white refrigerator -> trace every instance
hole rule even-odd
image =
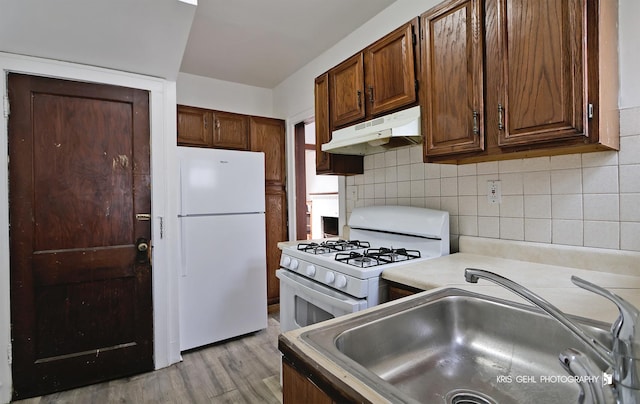
[[[179,212],[180,238],[179,313],[181,351],[190,349],[266,328],[267,324],[264,153],[182,147],[178,147],[180,174],[180,208]]]

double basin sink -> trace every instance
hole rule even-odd
[[[596,356],[590,355],[591,349],[555,320],[537,308],[453,288],[448,288],[311,330],[301,334],[302,339],[390,402],[420,403],[484,404],[493,403],[577,403],[581,392],[579,384],[563,368],[557,356],[567,348],[574,348],[592,357],[596,365],[604,372],[608,366]],[[581,328],[607,346],[611,346],[610,324],[570,316]]]

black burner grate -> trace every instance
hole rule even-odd
[[[335,260],[341,262],[357,267],[366,268],[390,263],[404,261],[422,257],[419,250],[409,250],[402,248],[397,249],[387,248],[369,248],[363,253],[353,251],[351,252],[340,252],[335,255]]]
[[[367,241],[351,240],[328,240],[320,243],[312,242],[298,244],[297,249],[311,254],[324,254],[334,252],[345,251],[368,248],[371,246]]]

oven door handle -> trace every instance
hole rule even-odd
[[[277,277],[283,282],[292,287],[298,291],[302,290],[305,295],[318,301],[332,306],[344,311],[353,312],[366,308],[366,301],[352,298],[340,292],[335,291],[321,284],[316,283],[298,275],[290,273],[288,270],[281,270],[276,271]]]

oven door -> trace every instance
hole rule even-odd
[[[280,281],[280,319],[281,333],[361,310],[367,308],[367,301],[363,299],[357,299],[296,274],[285,269],[280,269],[275,272]]]

